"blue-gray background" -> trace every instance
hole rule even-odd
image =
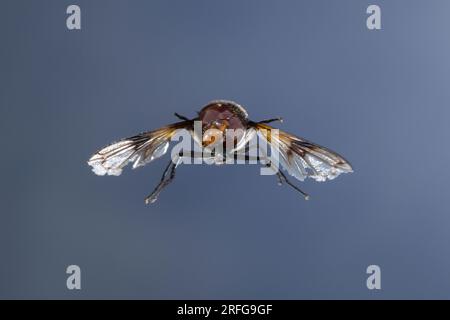
[[[9,298],[450,298],[450,262],[449,147],[450,53],[448,1],[162,1],[2,1],[0,13],[1,197],[0,248],[0,297]],[[300,185],[313,196],[308,203],[290,188],[277,186],[275,177],[260,176],[258,166],[187,166],[180,168],[175,183],[165,190],[156,204],[145,207],[143,199],[156,184],[169,157],[137,170],[127,169],[121,177],[96,177],[85,162],[95,150],[114,140],[174,122],[173,111],[190,116],[210,99],[233,99],[246,106],[253,120],[283,115],[285,122],[279,127],[339,151],[351,161],[356,171],[328,183],[305,182]],[[366,7],[374,2],[382,8],[382,31],[369,31],[366,27]],[[82,268],[82,291],[67,291],[65,268],[72,263]],[[82,31],[66,30],[66,7],[75,2],[82,9]],[[382,268],[382,291],[369,291],[366,287],[366,266],[375,264]]]

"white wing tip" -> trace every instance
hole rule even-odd
[[[87,161],[88,165],[92,167],[92,171],[97,175],[100,176],[109,175],[118,176],[122,173],[122,169],[120,168],[115,168],[107,167],[98,156],[97,154],[93,156]]]
[[[352,168],[349,165],[348,167],[340,168],[332,168],[331,170],[321,171],[318,174],[309,176],[313,179],[318,182],[324,182],[328,180],[332,180],[336,178],[341,174],[346,173],[351,173],[353,172]]]

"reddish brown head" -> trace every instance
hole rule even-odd
[[[238,130],[245,130],[247,127],[247,119],[248,115],[244,108],[235,102],[222,100],[220,100],[211,102],[202,109],[199,113],[199,118],[202,122],[202,127],[203,133],[210,129],[220,130],[225,138],[225,130],[229,129]],[[203,135],[203,142],[204,146],[214,142],[214,137],[207,135]]]

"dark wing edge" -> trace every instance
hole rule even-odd
[[[256,129],[259,136],[267,141],[271,146],[277,145],[279,150],[279,161],[282,167],[291,175],[301,181],[308,177],[318,181],[322,181],[331,180],[339,176],[340,174],[353,172],[352,166],[346,159],[334,151],[280,130],[278,136],[271,134],[271,130],[276,129],[268,125],[259,123],[250,123],[250,126]]]
[[[190,130],[192,127],[192,121],[184,121],[171,124],[153,131],[141,133],[132,137],[126,138],[111,144],[94,153],[87,162],[92,168],[93,172],[98,175],[112,175],[117,176],[121,174],[123,168],[129,163],[133,163],[133,169],[144,165],[164,155],[168,150],[170,139],[178,129],[185,129]]]

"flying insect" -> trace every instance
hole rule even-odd
[[[290,181],[288,175],[302,181],[308,177],[318,181],[332,180],[341,174],[353,172],[351,164],[337,153],[329,149],[289,133],[274,128],[268,124],[283,119],[275,118],[256,122],[249,119],[247,111],[236,102],[225,100],[216,100],[210,102],[198,112],[198,116],[192,119],[174,113],[181,121],[162,127],[153,131],[146,132],[121,140],[103,148],[90,157],[88,164],[96,175],[120,175],[124,166],[131,162],[133,169],[144,165],[164,155],[168,150],[171,139],[178,130],[186,130],[198,145],[202,151],[208,151],[214,163],[223,164],[226,159],[231,157],[235,158],[243,154],[248,161],[251,157],[249,150],[249,141],[256,136],[264,140],[272,148],[276,147],[279,155],[279,163],[287,175],[281,170],[276,170],[279,184],[285,183],[300,192],[307,200],[310,196]],[[185,157],[195,158],[204,156],[204,152],[186,152],[171,159],[163,173],[160,181],[151,194],[144,199],[146,203],[152,203],[157,200],[160,193],[175,177],[176,169]],[[219,144],[226,145],[229,130],[236,130],[243,133],[238,136],[233,136],[232,147],[223,152],[217,153],[213,147]],[[194,127],[196,121],[201,121],[201,129],[198,133]],[[210,132],[219,132],[219,138]],[[270,161],[266,161],[266,166],[271,167]],[[278,134],[272,134],[276,129]],[[258,161],[263,157],[258,155]]]

